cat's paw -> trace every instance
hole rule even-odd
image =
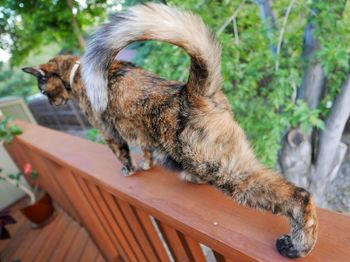
[[[124,177],[132,176],[135,172],[135,170],[129,170],[127,167],[123,166],[122,171],[121,169],[123,176],[126,176]]]
[[[296,249],[292,242],[290,235],[282,235],[276,242],[276,247],[280,254],[286,257],[291,258],[297,258],[301,257],[301,256],[300,252]]]
[[[139,162],[138,165],[138,169],[141,170],[149,170],[152,166],[150,162],[151,161],[143,160]]]

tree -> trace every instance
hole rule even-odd
[[[6,65],[4,65],[1,61],[0,63],[0,97],[9,96],[17,96],[26,97],[32,94],[32,90],[33,82],[31,77],[27,77],[26,75],[19,71],[14,72]]]
[[[340,140],[345,124],[350,114],[349,108],[350,94],[349,48],[350,36],[350,7],[345,0],[334,1],[330,4],[318,0],[310,1],[283,0],[279,1],[262,0],[248,1],[243,0],[229,1],[204,1],[200,2],[192,0],[183,1],[172,0],[167,3],[187,8],[201,15],[205,21],[217,35],[223,47],[222,62],[224,81],[224,89],[231,103],[236,118],[245,130],[259,158],[270,167],[276,166],[278,153],[281,169],[287,178],[293,182],[310,190],[320,206],[326,206],[323,191],[336,175],[346,149]],[[188,72],[188,59],[182,51],[172,46],[158,43],[143,43],[137,60],[142,66],[168,78],[185,80],[187,75],[182,72]]]
[[[12,64],[20,64],[32,51],[50,43],[55,43],[61,46],[63,51],[67,53],[78,53],[83,50],[85,43],[84,32],[90,26],[100,23],[106,19],[106,0],[89,0],[85,1],[85,5],[81,5],[77,1],[69,0],[48,1],[42,0],[24,0],[20,1],[0,0],[0,47],[10,52],[12,56],[11,60]]]
[[[334,1],[332,5],[325,4],[320,1],[313,1],[304,36],[304,45],[303,60],[306,68],[301,86],[298,90],[298,99],[302,100],[312,109],[318,108],[326,93],[334,98],[331,109],[322,117],[325,121],[325,128],[321,130],[311,130],[305,133],[300,128],[289,130],[284,141],[280,162],[285,175],[292,181],[299,185],[309,187],[319,205],[326,206],[324,195],[325,190],[336,176],[348,147],[340,141],[345,126],[350,114],[350,83],[349,60],[349,47],[340,36],[348,34],[350,30],[343,28],[349,26],[349,18],[344,16],[347,0]],[[340,90],[335,97],[330,90],[334,80]],[[333,101],[325,96],[328,102]],[[343,82],[340,88],[340,80]]]

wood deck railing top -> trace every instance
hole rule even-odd
[[[130,177],[123,177],[120,172],[121,164],[107,147],[75,137],[41,127],[21,122],[17,122],[25,133],[17,138],[9,148],[10,153],[17,161],[15,152],[21,144],[29,149],[26,153],[33,153],[38,152],[59,165],[67,166],[74,172],[81,174],[83,178],[112,194],[143,210],[150,215],[197,241],[206,245],[228,258],[240,258],[236,261],[285,261],[289,260],[279,255],[275,247],[275,241],[279,236],[288,232],[289,227],[286,219],[270,214],[239,206],[219,192],[207,185],[193,185],[180,181],[175,174],[159,167],[155,167],[148,171],[138,173]],[[350,217],[345,215],[318,208],[318,215],[320,223],[319,232],[319,239],[313,252],[304,261],[349,261],[350,255]]]

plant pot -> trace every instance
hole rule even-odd
[[[39,197],[37,201],[33,204],[20,209],[21,213],[29,220],[34,224],[33,227],[40,227],[48,223],[54,212],[54,208],[52,202],[52,200],[48,193],[45,192],[41,197]]]

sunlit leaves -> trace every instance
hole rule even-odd
[[[315,15],[311,9],[312,1],[297,1],[290,14],[284,35],[280,56],[280,66],[277,72],[274,67],[275,57],[271,49],[271,44],[277,44],[277,38],[289,0],[273,1],[273,7],[277,16],[275,28],[276,32],[269,34],[267,21],[262,21],[259,8],[253,1],[246,1],[237,17],[237,24],[239,36],[239,45],[236,44],[232,23],[228,25],[219,37],[223,49],[222,56],[222,72],[224,80],[223,88],[231,104],[236,119],[245,130],[259,158],[271,167],[275,165],[282,134],[287,128],[299,126],[305,131],[309,131],[313,127],[324,129],[324,123],[322,119],[326,114],[345,76],[345,72],[349,72],[350,31],[350,9],[348,5],[339,18],[339,11],[343,8],[319,0],[319,14]],[[327,75],[327,95],[316,110],[310,110],[305,103],[299,102],[295,103],[296,94],[304,75],[304,68],[302,62],[305,26],[311,15],[320,28],[316,34],[322,45],[316,59],[319,59]],[[180,79],[183,71],[188,72],[188,61],[184,59],[183,53],[166,44],[147,44],[142,47],[138,57],[137,62],[145,68],[170,79]],[[215,33],[233,13],[240,4],[242,0],[222,1],[169,0],[168,4],[179,6],[199,14]]]

